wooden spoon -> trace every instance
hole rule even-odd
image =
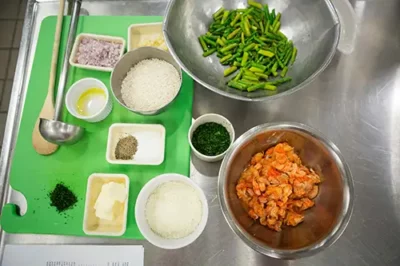
[[[33,130],[32,137],[32,142],[33,146],[37,153],[44,155],[49,155],[53,153],[58,149],[58,145],[49,142],[44,139],[41,135],[39,131],[39,124],[40,118],[53,119],[55,114],[54,101],[54,88],[57,68],[60,40],[63,21],[64,9],[65,4],[65,0],[60,0],[58,17],[56,26],[55,37],[52,54],[52,59],[51,63],[49,83],[47,96]]]

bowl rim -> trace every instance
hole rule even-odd
[[[177,69],[174,65],[167,61],[162,59],[160,59],[174,66],[174,67],[177,71],[180,77],[180,81],[177,93],[176,94],[172,100],[163,106],[158,109],[145,111],[137,110],[131,108],[127,106],[124,102],[119,100],[116,96],[114,90],[114,86],[113,88],[112,82],[114,75],[115,70],[118,65],[121,61],[131,53],[139,53],[141,49],[142,50],[151,49],[149,50],[154,49],[161,52],[166,54],[167,55],[171,55],[173,60],[176,62],[175,58],[168,52],[159,48],[150,46],[142,46],[144,47],[139,47],[126,52],[122,57],[120,57],[116,64],[111,72],[110,79],[109,77],[110,89],[112,94],[115,100],[122,106],[128,110],[134,113],[142,115],[155,115],[160,113],[164,110],[174,102],[178,96],[180,94],[183,83],[183,77],[182,68],[181,68],[179,63],[177,62],[179,69]],[[159,59],[159,58],[153,56],[150,58],[154,58]],[[126,77],[127,73],[124,73],[125,77]],[[118,89],[121,90],[121,88]]]
[[[135,218],[139,230],[146,240],[152,244],[160,248],[167,249],[178,249],[187,246],[196,241],[205,229],[208,220],[209,212],[209,208],[208,204],[207,199],[203,190],[190,178],[180,174],[176,173],[164,173],[153,178],[144,185],[141,189],[136,200],[134,212]],[[201,220],[197,227],[192,233],[185,237],[177,239],[168,239],[172,242],[178,241],[181,243],[177,243],[169,245],[165,245],[160,243],[154,238],[143,230],[145,226],[151,230],[148,224],[143,224],[142,221],[137,219],[136,217],[140,216],[145,217],[144,213],[140,211],[138,205],[146,206],[145,205],[147,202],[148,198],[151,194],[158,186],[162,184],[171,181],[178,181],[183,182],[187,184],[193,188],[198,192],[199,198],[202,203],[202,209],[203,211]],[[154,185],[157,185],[152,189],[150,188]],[[146,208],[144,206],[143,211]]]
[[[349,167],[336,145],[318,131],[304,124],[292,122],[277,122],[275,123],[268,123],[256,126],[246,132],[238,138],[229,150],[224,159],[221,165],[218,177],[218,196],[222,212],[229,226],[241,240],[254,250],[260,253],[274,258],[283,259],[292,259],[305,257],[313,255],[332,245],[342,234],[346,228],[350,220],[352,214],[354,203],[354,186],[351,172]],[[266,245],[263,247],[255,243],[247,237],[248,233],[237,225],[226,200],[225,183],[227,172],[227,167],[232,156],[237,152],[237,148],[244,144],[257,134],[266,131],[288,129],[296,130],[314,137],[320,141],[327,148],[334,158],[342,174],[342,178],[344,185],[344,189],[343,206],[337,223],[326,237],[319,241],[311,245],[298,249],[294,249],[290,250],[271,248]]]
[[[341,25],[338,13],[331,0],[322,0],[326,2],[335,22],[334,27],[336,27],[335,34],[335,39],[333,43],[332,48],[324,61],[318,69],[311,75],[301,83],[281,93],[269,96],[265,96],[257,98],[251,98],[239,95],[229,93],[211,85],[197,77],[194,73],[189,70],[186,66],[180,59],[174,49],[168,37],[168,31],[167,27],[169,19],[169,15],[172,8],[175,4],[176,0],[171,0],[167,6],[162,29],[165,41],[167,45],[169,51],[175,60],[186,73],[198,83],[204,87],[216,93],[226,97],[238,100],[252,102],[267,101],[276,99],[286,95],[289,95],[305,87],[311,83],[318,76],[326,69],[331,62],[336,52],[339,42],[341,35]]]
[[[202,115],[194,120],[191,125],[188,131],[188,141],[192,150],[203,158],[198,157],[203,160],[215,160],[219,158],[221,158],[221,159],[225,156],[227,152],[232,146],[235,140],[235,131],[232,123],[225,117],[221,115],[214,113],[208,113],[203,115]],[[193,146],[191,138],[191,134],[194,127],[194,126],[198,125],[200,126],[199,122],[201,118],[205,118],[203,117],[218,117],[225,121],[229,126],[229,128],[227,128],[223,125],[231,135],[231,139],[229,147],[222,153],[217,155],[211,156],[205,155],[200,152]],[[220,123],[215,122],[215,123],[220,124]]]

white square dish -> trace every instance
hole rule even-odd
[[[76,56],[78,51],[79,45],[83,37],[84,38],[90,38],[98,40],[102,40],[122,44],[122,46],[121,50],[119,54],[119,59],[121,58],[124,52],[126,45],[126,41],[122,38],[120,37],[101,35],[85,33],[81,33],[76,37],[71,55],[69,59],[70,66],[71,65],[80,68],[86,69],[95,70],[106,72],[112,72],[113,68],[114,67],[105,67],[89,65],[80,64],[75,61]]]
[[[112,164],[149,165],[159,165],[164,161],[165,145],[165,134],[166,134],[164,126],[157,124],[133,124],[117,123],[110,126],[109,130],[106,157],[107,161]],[[116,159],[115,155],[115,151],[117,144],[120,139],[130,135],[134,136],[138,142],[137,151],[131,160],[124,160]]]
[[[129,179],[127,175],[121,174],[105,174],[95,173],[89,176],[87,185],[84,216],[83,225],[83,231],[88,235],[122,236],[126,231],[127,219],[127,215],[129,195]],[[115,219],[110,221],[98,218],[96,215],[96,211],[94,207],[104,184],[110,183],[111,182],[119,183],[125,185],[127,196],[124,203],[117,203],[120,205],[115,208],[120,211],[116,213]]]
[[[128,46],[127,50],[130,51],[140,47],[139,44],[145,41],[149,40],[153,40],[157,38],[158,37],[164,38],[162,30],[162,23],[160,22],[158,23],[134,24],[132,24],[128,29]]]

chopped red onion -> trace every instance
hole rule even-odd
[[[89,65],[99,67],[114,67],[119,59],[121,50],[123,47],[122,43],[117,43],[110,41],[101,40],[85,37],[81,39],[75,59],[76,63],[84,65]]]

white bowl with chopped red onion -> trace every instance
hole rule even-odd
[[[101,35],[85,33],[81,33],[76,37],[72,52],[69,61],[71,65],[80,68],[109,72],[113,71],[115,66],[124,53],[126,43],[124,39],[120,37]]]
[[[141,47],[126,53],[119,61],[112,72],[110,81],[113,94],[117,101],[123,106],[130,111],[144,115],[155,115],[165,110],[178,96],[182,83],[182,71],[169,52],[153,47]]]

